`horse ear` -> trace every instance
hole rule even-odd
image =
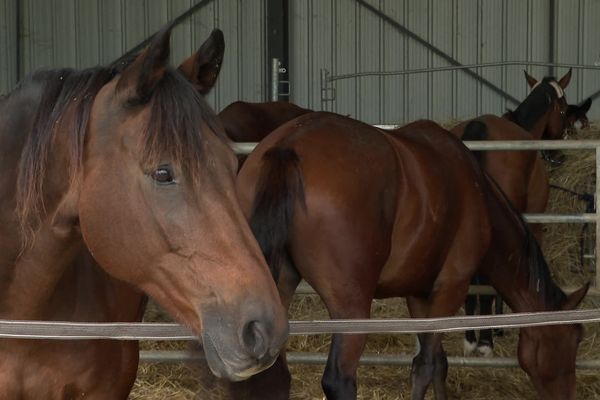
[[[538,82],[535,78],[528,74],[526,70],[524,70],[525,78],[530,88],[533,88]]]
[[[558,81],[558,83],[562,89],[565,89],[568,85],[571,79],[572,73],[572,68],[570,68],[568,72]]]
[[[224,36],[221,30],[215,28],[208,39],[202,45],[199,50],[180,65],[179,69],[203,96],[209,93],[216,81],[222,65],[225,47]]]
[[[573,310],[578,307],[581,302],[587,293],[590,286],[590,282],[588,282],[579,289],[567,296],[566,300],[565,300],[561,306],[561,310]]]
[[[122,73],[117,84],[117,92],[122,93],[128,104],[142,104],[149,100],[157,85],[163,77],[167,67],[170,51],[169,43],[172,26],[171,24],[164,27],[154,35],[148,47],[135,58],[135,59]]]
[[[580,112],[582,112],[584,114],[588,112],[591,106],[592,102],[592,98],[589,98],[579,106]]]

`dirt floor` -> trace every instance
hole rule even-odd
[[[224,390],[220,383],[210,375],[206,367],[176,364],[141,364],[139,370],[138,377],[130,399],[225,399]],[[554,224],[545,226],[544,253],[552,269],[554,277],[561,285],[575,287],[594,277],[594,262],[587,258],[581,263],[581,247],[585,254],[592,254],[594,243],[594,224],[583,230],[580,224]],[[524,372],[516,368],[481,369],[450,367],[447,383],[450,399],[536,399],[533,388]],[[359,399],[409,399],[409,368],[363,366],[358,370]],[[595,178],[594,151],[585,152],[573,151],[565,153],[567,157],[565,164],[551,170],[551,183],[582,193],[593,193]],[[291,365],[291,371],[293,378],[291,399],[323,399],[320,383],[323,366]],[[369,339],[365,353],[376,354],[414,354],[415,338],[411,335],[373,335]],[[317,296],[297,296],[291,308],[290,319],[324,319],[328,316]],[[552,189],[549,212],[563,213],[584,212],[587,204],[574,195],[557,189]],[[591,370],[579,370],[577,376],[577,399],[600,399],[600,372]],[[600,359],[600,325],[587,325],[579,353],[579,359]],[[293,337],[289,344],[289,351],[328,352],[329,336],[323,336]],[[402,298],[382,301],[375,301],[372,308],[374,317],[395,318],[407,316],[405,302]],[[495,355],[514,358],[518,333],[516,330],[504,330],[504,336],[496,338]],[[462,356],[463,334],[447,334],[444,344],[449,356]],[[144,349],[184,349],[189,345],[185,343],[148,343],[141,343]],[[600,139],[600,126],[595,126],[576,135],[575,139]],[[600,298],[588,298],[583,307],[600,307]],[[147,316],[149,320],[164,318],[151,309]]]

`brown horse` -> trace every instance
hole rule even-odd
[[[224,108],[218,115],[222,123],[226,134],[233,142],[258,142],[282,124],[301,115],[312,112],[312,110],[302,108],[292,103],[280,101],[275,102],[253,103],[237,101]]]
[[[563,137],[567,124],[565,117],[568,107],[564,94],[571,77],[570,71],[558,81],[551,77],[545,78],[540,82],[525,72],[526,81],[533,89],[527,97],[517,108],[501,117],[486,115],[462,123],[450,130],[454,135],[464,140],[527,140],[558,139]],[[549,181],[546,167],[538,151],[493,151],[476,153],[483,168],[498,184],[518,212],[541,213],[545,211],[549,194]],[[493,341],[491,330],[482,330],[478,341],[474,331],[466,331],[464,347],[466,356],[474,351],[487,356],[492,355]],[[473,314],[478,300],[481,314],[491,314],[493,297],[488,295],[469,295],[465,305],[465,310],[468,315]],[[542,239],[542,225],[536,224],[531,226],[539,243]],[[473,284],[488,284],[479,276],[475,276]]]
[[[266,265],[239,206],[234,190],[235,160],[213,112],[183,75],[167,66],[170,30],[169,26],[156,35],[147,50],[126,65],[77,71],[64,69],[34,73],[0,101],[0,165],[4,172],[0,181],[0,272],[3,276],[0,300],[0,319],[119,321],[139,318],[143,305],[142,291],[153,297],[180,322],[184,323],[202,338],[209,365],[215,374],[235,380],[246,378],[271,365],[287,335],[287,320]],[[107,341],[89,342],[10,340],[0,340],[0,397],[10,399],[127,398],[137,363],[137,346]]]
[[[554,284],[533,237],[519,216],[480,170],[473,156],[456,138],[431,121],[418,122],[393,132],[385,132],[349,118],[329,113],[318,112],[299,117],[283,125],[260,142],[238,174],[237,187],[243,209],[270,265],[286,307],[302,277],[320,294],[332,318],[368,318],[372,298],[406,296],[412,317],[436,317],[454,315],[464,300],[472,276],[479,267],[515,311],[525,311],[574,308],[585,294],[587,287],[567,298]],[[581,330],[577,325],[522,329],[518,358],[541,395],[548,399],[565,399],[574,397],[575,358]],[[322,384],[327,398],[356,398],[356,370],[367,336],[334,334]],[[420,334],[420,351],[413,361],[412,378],[412,399],[422,399],[429,384],[433,382],[436,398],[445,399],[446,358],[439,334]],[[285,398],[290,390],[284,362],[281,358],[274,367],[250,379],[242,390],[258,398]],[[269,382],[268,375],[278,377]]]

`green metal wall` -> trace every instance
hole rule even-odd
[[[163,25],[201,1],[197,0],[0,0],[0,93],[11,89],[17,81],[16,61],[16,3],[20,1],[21,11],[21,64],[20,77],[39,68],[68,67],[82,68],[110,62],[118,57],[153,33]],[[238,99],[253,101],[263,100],[266,92],[265,47],[263,23],[265,11],[265,0],[205,0],[206,5],[180,25],[175,28],[172,39],[172,61],[177,63],[189,56],[200,46],[213,28],[218,27],[224,31],[226,43],[226,53],[222,71],[216,87],[209,97],[209,101],[218,109]]]

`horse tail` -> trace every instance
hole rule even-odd
[[[461,140],[466,141],[483,141],[488,140],[488,132],[486,124],[480,121],[476,120],[470,120],[465,127]],[[485,154],[485,152],[481,151],[475,151],[473,153],[479,164],[483,165]]]
[[[250,222],[250,226],[259,244],[275,280],[277,282],[286,252],[289,230],[293,220],[296,201],[299,200],[305,208],[305,202],[303,176],[299,165],[300,160],[293,148],[275,147],[263,154],[261,169],[257,184]]]

